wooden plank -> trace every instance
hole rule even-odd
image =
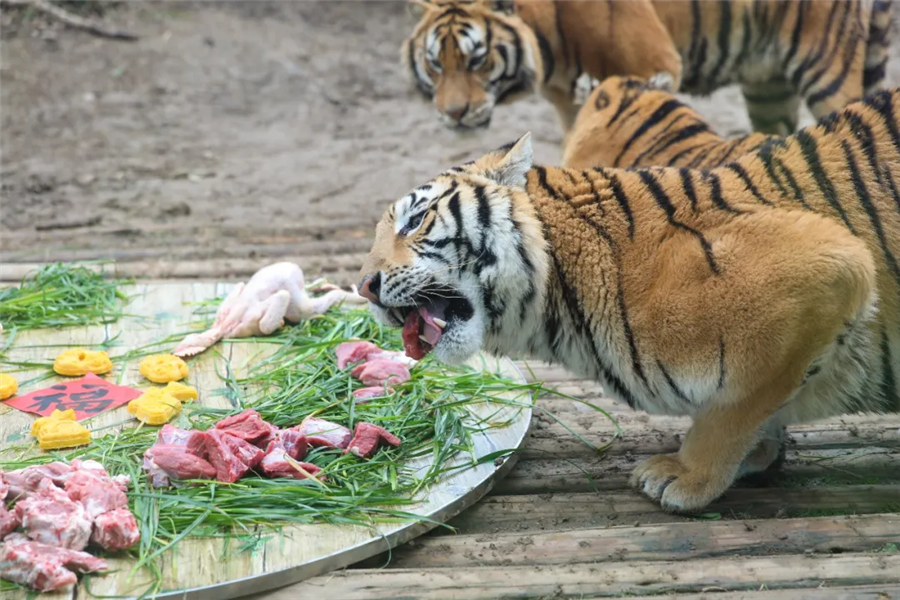
[[[862,516],[803,518],[796,519],[688,522],[632,527],[595,528],[522,534],[517,533],[451,535],[435,535],[423,537],[395,550],[391,557],[391,566],[402,569],[463,568],[490,566],[562,565],[578,562],[592,563],[640,560],[692,560],[725,556],[747,556],[773,554],[872,552],[900,539],[900,515],[877,514]]]
[[[871,446],[882,448],[900,448],[900,415],[868,415],[849,419],[832,419],[816,423],[789,427],[788,443],[795,451],[844,449]],[[586,442],[598,448],[608,444],[615,434],[615,429],[609,420],[599,414],[590,415],[567,413],[556,416],[562,423],[539,411],[535,414],[533,426],[523,450],[523,458],[541,458],[547,456],[573,458],[595,454]],[[639,453],[644,454],[670,453],[678,451],[683,437],[690,427],[689,419],[652,419],[646,422],[637,415],[617,415],[622,432],[606,452],[613,454]]]
[[[423,533],[476,501],[490,489],[495,477],[515,464],[515,456],[458,471],[431,487],[421,499],[403,510],[430,518],[432,522],[415,521],[380,523],[368,528],[322,524],[285,527],[281,535],[272,535],[261,553],[227,551],[221,538],[191,538],[180,541],[176,553],[168,553],[162,558],[163,591],[190,589],[174,593],[177,597],[228,598],[295,581],[350,564]],[[152,385],[138,374],[139,360],[131,358],[132,353],[177,332],[187,332],[192,308],[189,303],[225,294],[229,286],[201,282],[174,284],[147,281],[125,291],[134,297],[126,311],[130,314],[117,324],[101,327],[20,332],[8,354],[14,360],[41,361],[46,367],[32,369],[30,374],[46,374],[61,346],[83,345],[92,346],[110,340],[115,369],[107,378],[142,389]],[[217,392],[223,385],[218,373],[225,373],[225,359],[238,374],[251,362],[264,357],[276,347],[266,344],[244,342],[237,344],[224,343],[190,361],[191,373],[187,381],[198,388],[201,406],[231,407],[229,399]],[[530,425],[531,409],[492,405],[471,405],[475,415],[511,424],[472,435],[474,455],[456,457],[443,466],[448,467],[502,450],[518,448]],[[125,555],[109,558],[111,574],[91,580],[92,593],[104,596],[127,596],[143,590],[149,581],[147,572],[142,571],[129,581],[133,560]],[[5,446],[22,440],[35,417],[1,406],[5,413],[0,422],[0,438]],[[122,407],[85,422],[92,428],[106,433],[137,424]],[[477,359],[472,363],[519,379],[510,362]],[[26,383],[29,372],[24,372],[22,393],[50,385],[57,377],[41,383]],[[407,463],[412,470],[431,468],[430,455]],[[177,341],[170,340],[152,351],[169,351]],[[20,598],[25,594],[9,593],[9,600]],[[76,596],[87,595],[80,587]]]
[[[462,534],[478,534],[508,532],[529,532],[623,525],[660,523],[686,521],[692,519],[662,512],[658,505],[636,491],[629,490],[598,493],[558,493],[534,495],[492,495],[448,522]],[[719,513],[723,519],[773,518],[822,514],[868,514],[882,512],[900,512],[900,485],[859,485],[803,488],[784,488],[732,489],[706,509],[705,513]]]
[[[770,589],[831,587],[861,584],[875,585],[900,583],[900,553],[887,554],[799,555],[782,555],[770,557],[699,559],[692,561],[643,561],[541,566],[509,566],[421,569],[370,569],[348,570],[314,578],[297,585],[270,593],[252,596],[247,600],[288,600],[323,597],[345,600],[395,600],[399,598],[415,598],[421,600],[455,600],[463,596],[468,600],[496,600],[545,597],[560,598],[607,597],[685,592],[699,592],[710,588],[723,591],[741,591],[763,587]]]
[[[633,454],[617,455],[611,454],[588,458],[554,458],[522,460],[516,469],[501,481],[494,490],[494,494],[505,495],[585,492],[628,488],[628,479],[634,466],[647,456]],[[781,471],[768,476],[769,485],[787,486],[853,484],[889,484],[900,483],[900,451],[893,449],[866,448],[858,450],[805,451],[802,457],[792,450],[787,453],[786,463]],[[756,487],[739,481],[736,487]]]
[[[649,596],[630,596],[628,600],[900,600],[900,585],[887,584],[885,585],[868,585],[836,588],[792,589],[782,589],[776,590],[758,589],[736,592],[723,592],[712,587],[699,594],[668,594]]]

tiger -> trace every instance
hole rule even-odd
[[[715,133],[702,116],[667,90],[665,82],[626,76],[613,76],[601,82],[584,82],[584,86],[593,86],[577,116],[563,152],[563,165],[571,168],[661,166],[708,168],[719,166],[760,147],[777,136],[755,132],[728,140]]]
[[[375,319],[386,326],[400,327],[407,355],[420,360],[430,354],[446,364],[459,364],[479,353],[532,357],[561,365],[577,375],[599,382],[607,395],[648,413],[692,417],[692,423],[677,453],[652,456],[635,467],[630,482],[667,511],[692,513],[710,504],[740,477],[768,470],[781,453],[787,425],[853,412],[900,412],[900,89],[882,90],[787,137],[769,140],[759,149],[714,169],[664,167],[579,169],[534,165],[530,133],[473,161],[452,167],[389,205],[376,227],[373,245],[362,266],[358,288]]]
[[[801,97],[817,119],[880,87],[885,75],[891,31],[891,6],[889,0],[718,0],[636,0],[600,2],[593,0],[409,0],[410,11],[420,20],[401,46],[401,59],[419,92],[433,101],[441,123],[454,129],[488,128],[495,105],[510,103],[537,90],[555,106],[564,134],[570,130],[578,111],[572,91],[582,72],[601,80],[611,75],[668,76],[674,91],[704,95],[729,84],[740,83],[754,131],[785,135],[796,130]]]

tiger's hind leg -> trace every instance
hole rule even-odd
[[[755,475],[771,470],[778,470],[784,461],[786,448],[786,428],[777,421],[771,421],[763,429],[755,448],[746,456],[741,464],[738,474],[738,478]]]
[[[799,118],[800,99],[793,87],[786,80],[776,80],[764,83],[742,83],[742,91],[753,130],[757,132],[784,136],[792,134],[796,130]]]

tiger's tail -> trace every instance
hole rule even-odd
[[[886,66],[892,33],[892,0],[874,0],[871,11],[863,75],[863,88],[866,95],[875,90],[880,88],[886,73]]]

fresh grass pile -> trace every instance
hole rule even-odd
[[[285,524],[321,522],[370,526],[380,521],[415,518],[409,511],[411,503],[424,498],[428,488],[444,475],[507,455],[512,448],[475,458],[473,437],[480,430],[504,425],[542,389],[539,384],[520,384],[494,374],[468,368],[449,368],[427,358],[412,369],[412,380],[397,386],[394,396],[355,405],[350,391],[362,385],[336,366],[334,348],[343,341],[362,338],[387,349],[400,350],[399,331],[382,328],[365,310],[337,311],[281,330],[276,336],[254,340],[266,344],[260,352],[238,365],[221,360],[221,394],[227,397],[232,408],[220,409],[189,405],[174,425],[206,429],[223,417],[251,407],[280,428],[294,426],[311,414],[351,427],[361,420],[381,425],[402,439],[400,448],[382,448],[370,461],[337,450],[316,448],[304,459],[322,468],[327,480],[264,479],[252,475],[233,484],[204,481],[177,484],[173,488],[151,489],[141,467],[142,453],[155,441],[157,427],[129,429],[94,439],[91,445],[68,452],[23,457],[28,447],[9,448],[0,455],[0,468],[10,470],[37,463],[81,457],[99,460],[111,474],[130,474],[134,486],[129,492],[129,503],[141,527],[141,544],[132,550],[140,565],[156,573],[159,586],[160,557],[188,535],[233,538],[232,548],[253,550]],[[488,416],[477,417],[471,409],[474,403],[490,402]]]
[[[22,330],[46,327],[104,324],[114,322],[121,316],[126,295],[118,289],[121,282],[111,279],[106,279],[99,273],[91,269],[88,265],[101,263],[83,263],[77,265],[58,263],[46,266],[26,276],[19,286],[0,289],[0,321],[5,329],[17,329]]]

